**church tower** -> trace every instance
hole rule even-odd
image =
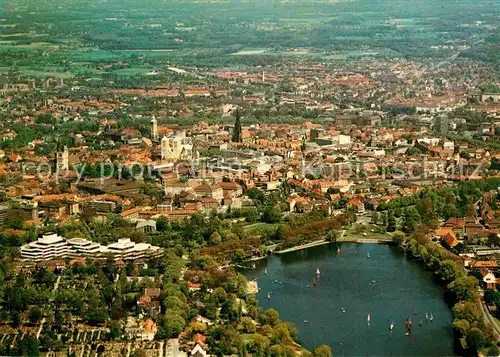
[[[67,146],[65,146],[61,151],[61,147],[58,145],[56,153],[56,172],[59,173],[69,170],[69,151]]]
[[[154,142],[155,141],[158,139],[159,132],[158,131],[158,124],[156,119],[153,115],[153,119],[151,121],[152,126],[151,129],[151,138]]]

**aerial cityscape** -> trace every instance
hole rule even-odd
[[[388,0],[81,0],[3,0],[0,25],[0,355],[59,357],[176,357],[500,356],[500,5],[498,0],[420,1]]]

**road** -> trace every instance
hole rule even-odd
[[[179,340],[177,339],[169,339],[165,353],[165,356],[170,357],[185,357],[186,355],[184,352],[180,351],[179,346]]]
[[[482,311],[485,323],[491,325],[493,332],[494,333],[497,340],[497,341],[500,340],[500,328],[496,322],[494,317],[492,317],[486,305],[483,300],[480,300],[480,304]]]

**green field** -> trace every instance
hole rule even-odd
[[[243,229],[246,233],[251,235],[256,234],[261,234],[265,232],[270,232],[276,230],[277,228],[285,226],[285,224],[283,223],[267,223],[260,222],[256,223],[251,223],[244,225]]]
[[[16,67],[26,76],[46,76],[49,71],[33,69],[33,64],[47,67],[59,63],[54,75],[66,76],[87,73],[94,77],[111,73],[126,77],[146,74],[150,69],[171,66],[191,66],[237,68],[291,61],[349,61],[369,57],[384,58],[439,59],[451,57],[457,50],[432,48],[452,43],[472,46],[461,55],[484,61],[498,61],[498,18],[500,11],[496,0],[468,0],[438,3],[432,0],[421,0],[416,3],[409,3],[404,0],[359,0],[355,2],[297,0],[286,2],[262,0],[223,2],[176,0],[160,2],[155,0],[107,2],[66,0],[63,7],[56,1],[4,0],[0,39],[0,67]],[[130,68],[101,71],[96,68],[120,61],[130,63]]]

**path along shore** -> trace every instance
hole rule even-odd
[[[345,239],[343,238],[336,241],[336,243],[356,243],[379,244],[384,244],[391,243],[393,239],[387,238],[347,238]],[[305,249],[312,247],[333,243],[323,239],[324,240],[320,240],[300,245],[278,251],[274,251],[275,254],[282,254],[300,250]]]

